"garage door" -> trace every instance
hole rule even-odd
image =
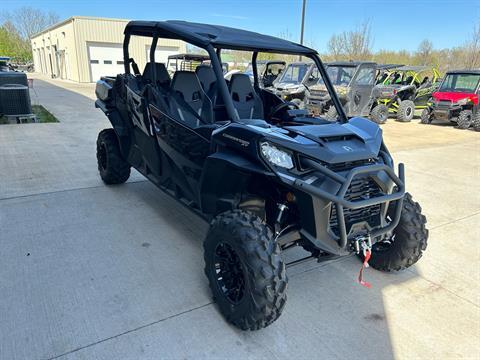
[[[179,49],[178,47],[170,46],[157,46],[157,47],[155,51],[155,61],[160,63],[164,63],[166,65],[168,60],[168,56],[172,55],[177,54],[179,53]],[[146,46],[146,61],[149,62],[150,56],[150,46]]]
[[[102,76],[115,76],[120,73],[124,72],[122,44],[89,44],[88,47],[89,60],[91,79],[92,82],[96,82]]]

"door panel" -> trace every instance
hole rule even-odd
[[[196,132],[167,115],[155,106],[150,103],[149,110],[155,135],[160,147],[173,162],[173,166],[181,173],[175,175],[182,178],[173,179],[177,185],[182,187],[183,191],[191,196],[188,197],[198,204],[199,192],[198,188],[204,162],[209,153],[210,147],[210,141]]]
[[[347,116],[353,117],[354,116],[365,116],[369,115],[370,109],[371,94],[375,82],[376,68],[372,65],[361,65],[355,75],[351,82],[349,97],[349,107],[347,110]]]
[[[145,101],[143,97],[137,92],[133,90],[127,85],[127,107],[134,126],[136,126],[146,134],[152,137],[153,133],[146,111]]]

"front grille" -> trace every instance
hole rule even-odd
[[[445,110],[449,109],[452,103],[449,101],[441,100],[443,101],[439,101],[436,105],[437,109],[441,110]]]
[[[329,94],[328,93],[328,92],[324,90],[310,90],[310,93],[312,97],[323,97]]]
[[[368,177],[358,178],[353,180],[344,198],[349,201],[357,201],[382,196],[383,192],[377,183],[372,179]],[[371,206],[358,209],[352,209],[344,208],[344,214],[347,233],[349,232],[352,226],[357,223],[366,221],[371,227],[379,226],[380,222],[381,204]],[[340,236],[336,207],[335,205],[332,205],[329,224],[332,231],[335,235]]]
[[[363,159],[365,160],[360,160],[348,162],[339,163],[335,164],[325,164],[326,167],[335,172],[349,171],[350,170],[357,167],[370,165],[376,162],[372,159]]]

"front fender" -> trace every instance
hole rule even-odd
[[[240,201],[241,194],[245,192],[248,186],[255,177],[276,177],[264,164],[248,159],[240,154],[228,149],[224,149],[214,153],[207,157],[204,164],[202,175],[200,181],[200,204],[203,213],[214,215],[235,208],[236,204]]]

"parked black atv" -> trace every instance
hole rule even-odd
[[[355,253],[374,268],[385,271],[405,269],[415,263],[426,248],[428,234],[420,207],[405,190],[403,164],[398,164],[398,175],[394,172],[393,161],[382,139],[382,133],[377,124],[362,118],[347,119],[316,51],[282,39],[225,27],[174,21],[157,22],[133,21],[125,29],[124,51],[125,73],[113,78],[103,78],[96,84],[97,106],[107,115],[114,128],[100,131],[97,142],[98,167],[103,181],[108,184],[118,184],[127,181],[132,166],[161,188],[210,222],[210,227],[204,243],[205,271],[216,303],[227,320],[244,330],[255,330],[268,326],[280,316],[286,303],[287,280],[286,265],[281,252],[298,245],[311,252],[311,257],[324,260]],[[284,101],[268,90],[260,88],[256,60],[259,52],[299,55],[310,59],[323,79],[339,115],[339,122],[333,123],[321,118],[309,117],[305,110],[296,109],[296,105]],[[199,65],[194,72],[176,71],[172,80],[163,64],[154,62],[158,37],[181,40],[207,50],[212,66]],[[227,85],[222,73],[221,49],[248,50],[252,52],[253,86],[247,74],[234,74]],[[134,60],[129,57],[129,44],[132,36],[148,36],[152,38],[150,61],[141,74]]]
[[[401,66],[401,67],[390,69],[390,73],[382,83],[377,85],[374,89],[373,95],[377,109],[382,109],[382,112],[387,111],[397,116],[397,120],[403,122],[409,122],[413,119],[416,109],[423,109],[427,107],[427,103],[433,92],[439,87],[439,73],[435,68],[431,68],[424,66]]]
[[[281,74],[273,83],[273,88],[269,89],[285,101],[293,103],[299,107],[304,107],[304,102],[307,90],[310,86],[315,84],[318,82],[320,75],[317,68],[314,63],[300,62],[296,62],[294,63],[290,63]]]
[[[375,85],[375,80],[377,76],[377,64],[373,62],[333,62],[328,64],[327,68],[327,72],[330,79],[342,104],[344,111],[348,117],[363,116],[372,116],[374,121],[378,123],[382,123],[386,121],[388,116],[388,110],[383,112],[373,111],[374,102],[372,96],[372,91]],[[326,118],[333,120],[337,119],[338,114],[324,82],[321,78],[316,85],[310,86],[305,100],[307,109],[315,115],[320,115],[325,114]]]
[[[468,129],[471,125],[476,131],[480,131],[480,107],[479,103],[480,93],[480,70],[459,70],[455,71],[448,71],[438,91],[434,92],[427,108],[423,110],[421,117],[421,122],[425,124],[430,124],[433,120],[447,121],[457,125],[458,129]]]

